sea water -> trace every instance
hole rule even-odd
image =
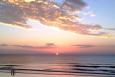
[[[77,56],[79,55],[75,56],[76,55],[72,56],[72,55],[67,56],[59,55],[61,56],[44,55],[0,55],[0,77],[13,77],[11,76],[18,77],[115,77],[115,56]],[[14,75],[11,75],[11,70],[13,69],[14,71]]]

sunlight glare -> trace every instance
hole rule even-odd
[[[34,1],[36,0],[25,0],[25,2],[29,2]]]
[[[59,52],[56,52],[56,56],[60,55],[59,54]]]

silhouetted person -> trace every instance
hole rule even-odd
[[[11,76],[14,76],[15,74],[15,68],[14,70],[12,66],[11,69]]]

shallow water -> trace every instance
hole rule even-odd
[[[0,55],[0,77],[12,77],[11,74],[11,70],[14,70],[14,76],[17,77],[60,77],[58,76],[63,77],[114,77],[115,75],[115,57],[113,56],[50,56],[52,55],[48,56],[30,55]]]

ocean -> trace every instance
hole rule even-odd
[[[57,56],[47,55],[0,55],[0,77],[33,77],[115,77],[115,56],[80,56],[76,55],[72,56],[68,55],[65,56],[61,55]]]

